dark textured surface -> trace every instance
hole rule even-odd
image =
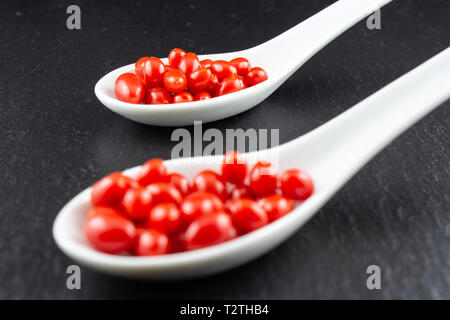
[[[93,92],[94,83],[105,73],[145,55],[165,56],[171,47],[180,47],[203,53],[232,51],[255,45],[271,38],[326,6],[331,1],[158,1],[129,3],[125,1],[76,1],[82,11],[82,28],[79,32],[66,30],[66,7],[73,2],[2,1],[0,8],[0,54],[1,58],[0,93],[0,298],[262,298],[450,298],[450,255],[449,102],[440,107],[385,149],[342,189],[310,222],[280,247],[259,259],[237,269],[212,277],[193,281],[166,283],[147,283],[110,277],[82,268],[82,291],[66,290],[66,268],[72,262],[57,249],[51,235],[52,223],[59,209],[78,192],[106,173],[134,166],[151,157],[169,157],[174,143],[169,140],[173,128],[157,128],[136,124],[110,112],[97,101]],[[450,42],[449,1],[397,0],[382,10],[382,30],[370,32],[362,21],[320,52],[261,105],[238,116],[203,126],[207,128],[280,128],[280,142],[288,141],[320,125],[448,46]],[[371,264],[380,265],[382,272],[382,290],[370,291],[366,288],[366,267]]]

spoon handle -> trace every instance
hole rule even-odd
[[[392,0],[339,0],[306,20],[276,37],[250,50],[260,50],[264,52],[264,56],[272,56],[277,64],[278,63],[277,67],[286,71],[288,76],[296,70],[311,57],[326,45],[359,21]]]
[[[416,122],[450,98],[450,47],[440,53],[335,118],[304,136],[296,139],[287,144],[294,151],[301,150],[305,168],[312,170],[314,175],[323,175],[327,177],[326,181],[334,181],[342,185],[383,148]]]

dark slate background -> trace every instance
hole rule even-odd
[[[119,1],[41,1],[2,1],[0,5],[0,167],[0,298],[14,299],[31,298],[45,299],[136,298],[298,299],[359,298],[373,299],[408,298],[450,298],[450,256],[449,101],[444,104],[385,149],[345,186],[310,222],[277,249],[246,265],[216,276],[192,281],[162,283],[142,282],[110,277],[82,267],[82,290],[69,291],[66,287],[66,267],[73,263],[57,249],[51,235],[52,223],[60,208],[77,193],[108,172],[135,166],[152,157],[168,158],[175,143],[170,141],[172,128],[159,128],[137,124],[110,112],[98,102],[93,92],[94,84],[103,75],[116,67],[131,63],[143,55],[165,56],[171,48],[178,47],[204,54],[238,50],[264,42],[315,13],[332,2],[324,0],[242,1],[163,1],[143,2]],[[204,128],[280,128],[280,142],[286,142],[307,132],[332,118],[448,46],[450,42],[450,7],[447,0],[396,0],[382,10],[382,29],[371,31],[361,22],[322,50],[261,105],[240,115],[204,126]],[[67,5],[77,3],[82,9],[82,28],[79,32],[66,29]],[[382,290],[369,291],[366,287],[366,267],[371,264],[380,265],[382,272]]]

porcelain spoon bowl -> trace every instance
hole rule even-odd
[[[325,124],[305,135],[275,148],[244,154],[249,164],[261,159],[270,160],[282,170],[289,168],[301,168],[311,175],[315,183],[315,193],[290,213],[265,227],[225,243],[198,250],[161,256],[147,257],[120,256],[101,253],[91,248],[86,241],[83,231],[86,215],[90,207],[90,188],[86,189],[70,201],[59,213],[54,223],[53,230],[54,239],[62,251],[77,262],[103,272],[129,277],[156,279],[174,279],[198,277],[216,273],[240,265],[265,253],[284,241],[310,218],[364,165],[378,152],[405,130],[450,97],[450,48],[446,50]],[[221,160],[220,155],[211,157],[185,158],[164,161],[169,170],[180,172],[191,179],[194,173],[206,168],[218,170]],[[135,176],[139,168],[135,167],[124,172],[130,176]]]
[[[110,72],[99,80],[95,87],[95,94],[102,104],[111,110],[129,119],[145,124],[161,126],[177,126],[192,125],[195,120],[207,122],[223,119],[245,111],[257,105],[264,100],[271,94],[299,68],[316,53],[327,44],[356,23],[391,0],[339,0],[308,19],[278,36],[258,46],[241,51],[209,55],[201,55],[199,59],[228,60],[242,56],[247,58],[253,65],[263,67],[267,72],[270,79],[255,86],[230,94],[208,100],[166,105],[147,105],[126,103],[117,99],[114,92],[114,85],[116,78],[124,72],[134,72],[134,64],[127,65]],[[162,60],[167,64],[167,59]]]

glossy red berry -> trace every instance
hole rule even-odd
[[[167,234],[173,233],[178,230],[182,222],[181,218],[181,214],[178,208],[175,204],[171,203],[161,203],[152,208],[148,216],[148,224],[149,226]]]
[[[196,54],[192,52],[187,52],[181,59],[178,68],[179,69],[187,76],[188,76],[193,72],[200,68],[201,66],[200,62]]]
[[[229,199],[234,199],[247,198],[251,199],[254,197],[253,196],[248,186],[244,185],[238,185],[231,189],[228,196]]]
[[[227,211],[230,215],[234,226],[235,226],[239,233],[244,234],[253,231],[262,227],[268,224],[268,219],[267,214],[263,208],[254,200],[243,198],[245,199],[236,199],[227,201],[225,207]]]
[[[193,189],[197,191],[207,192],[214,194],[224,201],[227,197],[227,192],[225,183],[220,176],[216,172],[209,170],[205,170],[200,172],[194,177],[193,184]]]
[[[236,68],[238,75],[245,77],[246,77],[249,72],[251,68],[251,64],[250,63],[247,59],[242,57],[237,57],[239,58],[232,59],[230,62],[230,64],[234,66]]]
[[[215,74],[218,78],[220,82],[221,81],[229,77],[235,76],[237,75],[237,71],[236,69],[231,63],[224,60],[217,60],[210,64],[210,66],[211,72]]]
[[[202,192],[195,192],[185,197],[183,201],[180,206],[180,210],[182,215],[182,219],[186,225],[190,223],[197,218],[201,216],[223,211],[224,207],[223,202],[215,195],[210,193]]]
[[[202,91],[206,89],[210,83],[212,74],[210,69],[202,67],[191,73],[188,77],[188,87],[191,93],[192,92],[198,92]]]
[[[155,229],[149,228],[138,228],[134,239],[132,243],[132,250],[135,255],[140,256],[148,256],[161,255],[166,254],[170,252],[170,241],[167,235]]]
[[[187,80],[185,75],[182,71],[177,69],[172,69],[174,70],[167,71],[164,76],[163,80],[164,88],[168,91],[173,93],[177,93],[181,92],[185,90],[187,85]]]
[[[245,84],[244,80],[236,76],[232,76],[232,77],[225,78],[219,85],[216,91],[216,96],[220,96],[228,94],[234,92],[239,91],[246,88],[246,84]]]
[[[94,205],[115,205],[119,203],[122,199],[127,190],[134,185],[132,179],[124,175],[120,172],[114,172],[94,183],[92,187],[91,196],[91,203]]]
[[[243,184],[246,177],[248,168],[245,160],[239,152],[235,151],[228,151],[224,156],[223,164],[221,168],[222,172],[222,176],[225,181],[236,184]]]
[[[278,179],[277,172],[276,168],[268,162],[258,162],[253,168],[250,173],[250,188],[251,192],[257,196],[261,197],[267,195],[275,193],[277,186]]]
[[[139,187],[128,189],[123,198],[121,204],[124,211],[131,219],[135,220],[140,221],[146,218],[151,209],[153,205],[153,199],[152,195],[150,191],[143,187],[139,186]]]
[[[188,179],[182,175],[178,173],[173,173],[168,175],[168,181],[171,185],[175,186],[182,195],[182,196],[186,196],[190,191],[191,189],[190,184]]]
[[[163,62],[158,58],[154,57],[150,57],[149,59],[145,60],[142,70],[142,76],[144,84],[147,88],[158,87],[162,87],[162,82],[165,71],[165,66]]]
[[[205,59],[200,61],[201,66],[205,68],[209,68],[211,65],[213,61],[214,60],[209,59]]]
[[[124,73],[117,78],[114,89],[116,97],[121,101],[129,103],[137,104],[141,103],[144,99],[145,95],[145,88],[140,78],[134,74],[130,73]]]
[[[144,66],[146,61],[150,59],[150,57],[141,57],[135,64],[135,72],[138,77],[143,80],[143,72]]]
[[[207,91],[202,91],[198,93],[194,96],[194,100],[197,101],[203,100],[207,100],[212,98],[211,94]]]
[[[275,194],[261,198],[258,202],[259,204],[266,212],[270,223],[271,222],[274,221],[285,215],[294,209],[294,201],[282,195]]]
[[[159,182],[167,182],[167,170],[164,164],[162,159],[151,159],[142,165],[139,170],[136,181],[143,186],[150,185],[148,184]]]
[[[258,67],[255,67],[251,69],[246,76],[246,79],[247,85],[251,87],[268,79],[268,76],[266,72],[262,68]]]
[[[175,69],[177,69],[182,58],[187,53],[183,50],[178,48],[175,48],[171,50],[168,57],[169,65]]]
[[[136,232],[134,224],[122,215],[121,215],[119,211],[111,208],[100,207],[92,209],[86,222],[84,231],[88,242],[96,249],[103,252],[113,254],[120,253],[129,250]],[[92,212],[92,210],[96,210],[96,212]]]
[[[145,99],[145,103],[148,104],[169,104],[172,102],[172,98],[169,92],[165,89],[160,87],[155,87],[157,88],[152,88],[147,90],[147,93]]]
[[[229,216],[224,213],[212,213],[214,214],[199,217],[190,224],[185,233],[184,240],[184,247],[188,250],[194,250],[225,242],[236,237],[236,231]]]
[[[212,74],[208,85],[206,89],[206,91],[210,93],[211,95],[215,95],[218,88],[220,84],[218,79],[216,75],[214,74]]]
[[[179,205],[182,201],[182,196],[180,192],[176,187],[168,183],[161,182],[163,183],[155,183],[151,184],[146,188],[152,193],[153,199],[153,204],[166,203],[173,203]]]
[[[182,91],[182,92],[176,94],[173,98],[173,103],[183,103],[190,102],[194,101],[192,94],[186,91]]]
[[[293,199],[300,200],[305,200],[311,196],[314,191],[314,185],[312,180],[310,176],[306,173],[298,169],[291,169],[283,172],[280,179],[281,189],[284,195]]]

